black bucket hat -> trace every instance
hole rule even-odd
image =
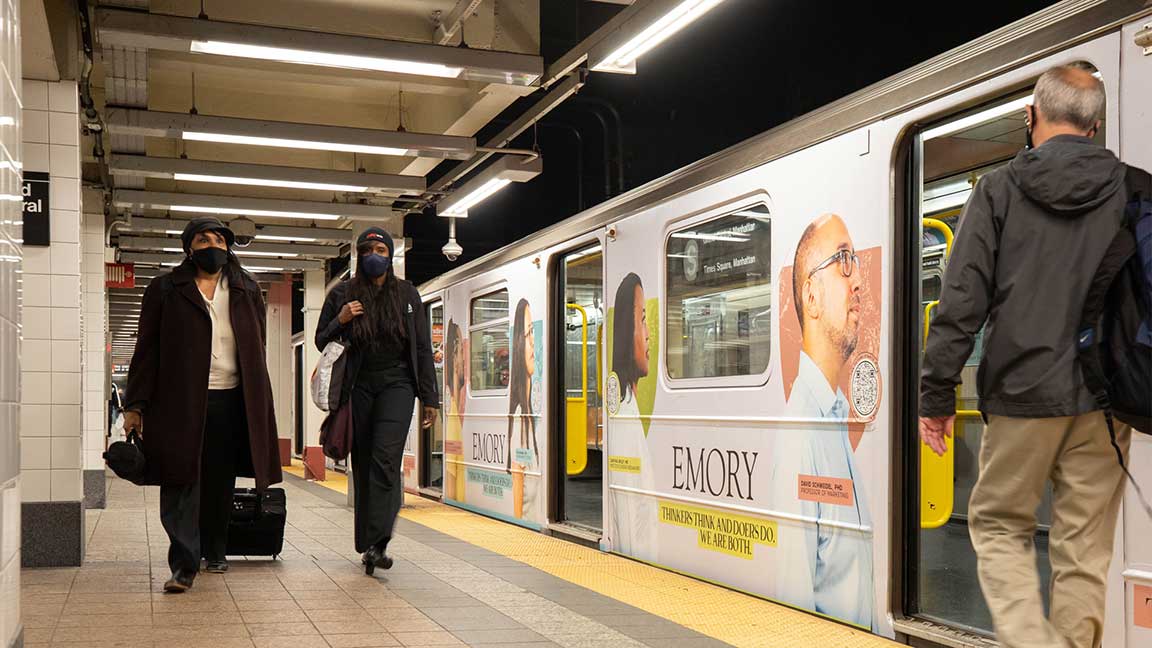
[[[214,231],[220,233],[224,238],[229,248],[233,246],[235,242],[235,236],[230,228],[217,218],[211,217],[199,217],[191,220],[186,226],[181,236],[182,245],[185,252],[189,252],[193,240],[196,235],[205,231]]]

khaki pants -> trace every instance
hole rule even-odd
[[[1125,482],[1101,412],[1074,417],[1027,419],[992,416],[984,433],[980,456],[980,474],[969,505],[971,538],[978,557],[979,580],[994,621],[997,637],[1004,648],[1097,648],[1102,644],[1106,577],[1112,555],[1115,526]],[[1052,571],[1050,616],[1044,618],[1033,539],[1037,524],[1036,515],[1048,479],[1053,482],[1053,517],[1049,542]],[[1131,429],[1117,423],[1117,442],[1127,458]]]

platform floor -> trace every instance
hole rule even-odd
[[[22,570],[25,646],[264,648],[348,648],[386,646],[618,647],[794,646],[890,646],[895,644],[859,631],[739,593],[420,498],[409,497],[391,548],[397,563],[393,569],[365,577],[351,542],[352,515],[339,491],[289,476],[284,484],[290,505],[284,560],[234,560],[228,575],[199,574],[192,592],[168,596],[159,591],[168,574],[165,561],[167,541],[158,519],[158,490],[111,480],[107,509],[88,511],[87,558],[81,568]]]

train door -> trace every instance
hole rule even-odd
[[[422,450],[420,462],[420,486],[438,495],[441,491],[443,482],[444,438],[444,424],[442,415],[437,415],[431,428],[421,428],[422,439],[420,445]],[[443,301],[437,300],[426,305],[426,312],[431,340],[437,384],[443,391],[444,379],[444,355],[443,350],[444,330],[444,308]]]
[[[976,558],[968,531],[968,501],[978,476],[978,457],[984,426],[979,410],[976,377],[983,351],[983,329],[976,335],[974,348],[963,369],[957,393],[957,420],[947,453],[941,458],[919,441],[916,411],[907,412],[905,430],[909,444],[909,494],[919,493],[919,502],[908,510],[919,522],[910,523],[906,548],[905,611],[912,616],[968,634],[992,636],[994,627],[977,578]],[[1002,93],[979,105],[948,116],[927,126],[916,135],[910,160],[909,202],[915,222],[908,225],[915,239],[908,266],[917,285],[906,284],[915,302],[907,305],[915,325],[908,335],[915,350],[908,363],[909,404],[918,404],[918,380],[924,346],[941,291],[951,251],[964,206],[981,177],[1008,164],[1026,145],[1025,104],[1031,104],[1035,77],[1008,86]],[[1114,37],[1106,37],[1036,65],[1036,75],[1053,65],[1081,61],[1092,67],[1110,92],[1117,86],[1117,56]],[[1051,486],[1039,508],[1034,543],[1045,607],[1051,578],[1048,554],[1048,530],[1051,523]],[[1115,134],[1108,132],[1107,123],[1115,121],[1115,107],[1110,104],[1096,142],[1116,150]]]
[[[553,338],[558,348],[556,355],[560,364],[554,384],[561,405],[557,410],[559,437],[555,446],[562,450],[557,454],[556,507],[553,520],[597,535],[603,527],[603,453],[604,441],[601,392],[600,355],[603,339],[603,258],[601,246],[595,245],[564,254],[557,263],[556,310]]]

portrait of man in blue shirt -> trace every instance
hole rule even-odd
[[[793,269],[793,298],[802,338],[797,375],[784,413],[788,421],[778,429],[772,472],[773,510],[780,515],[776,559],[776,599],[866,628],[873,627],[873,593],[871,525],[863,479],[847,429],[852,410],[839,384],[858,343],[864,274],[847,228],[841,217],[829,213],[814,220],[804,231],[797,245]]]

